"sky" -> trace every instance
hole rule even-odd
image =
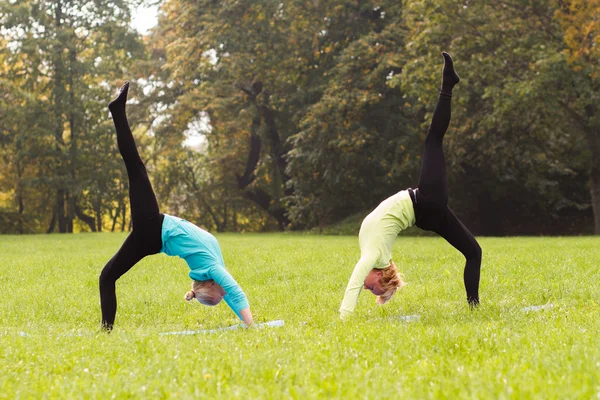
[[[145,7],[141,6],[134,10],[132,14],[132,26],[142,34],[148,34],[150,29],[154,27],[157,23],[158,6],[150,7]],[[183,144],[186,146],[195,147],[201,145],[204,141],[204,136],[199,132],[201,132],[200,128],[194,129],[198,127],[191,125],[185,133],[187,137]],[[207,125],[207,121],[203,120],[203,124]]]
[[[139,7],[133,11],[132,16],[132,26],[136,29],[142,34],[147,34],[149,29],[153,27],[157,24],[157,20],[158,6],[152,7]]]

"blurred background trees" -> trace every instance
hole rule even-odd
[[[451,206],[476,235],[600,233],[599,28],[599,0],[474,2],[453,0],[375,1],[338,0],[246,1],[175,0],[153,1],[160,5],[158,26],[142,37],[129,23],[137,1],[0,1],[0,233],[129,230],[127,182],[106,105],[126,78],[133,82],[128,110],[136,138],[164,212],[177,214],[215,231],[252,231],[325,228],[349,219],[357,232],[361,218],[388,195],[417,184],[422,144],[438,96],[443,49],[451,53],[462,80],[454,93],[452,122],[446,140]]]
[[[123,76],[126,66],[144,53],[144,47],[129,26],[129,7],[123,2],[59,0],[51,1],[24,0],[0,2],[0,22],[2,26],[2,46],[0,50],[0,78],[2,85],[0,117],[3,157],[1,183],[6,200],[2,212],[2,231],[45,231],[72,232],[76,221],[90,230],[101,230],[105,213],[124,197],[125,192],[112,190],[113,182],[124,178],[114,151],[114,140],[106,110],[106,100],[113,92],[114,84]]]

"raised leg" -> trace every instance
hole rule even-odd
[[[121,89],[118,97],[109,104],[109,108],[116,128],[118,148],[126,166],[129,182],[129,191],[133,228],[135,231],[136,226],[141,224],[146,220],[154,218],[159,215],[159,208],[156,197],[151,184],[144,164],[137,150],[136,144],[129,125],[126,114],[126,103],[129,85],[127,81]]]
[[[448,201],[448,189],[446,173],[445,160],[443,150],[443,139],[449,125],[451,117],[451,99],[453,86],[458,83],[460,79],[454,70],[453,61],[448,53],[442,53],[445,59],[443,71],[442,87],[425,142],[421,166],[420,179],[418,185],[418,189],[422,194],[439,203],[445,205]]]

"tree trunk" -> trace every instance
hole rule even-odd
[[[57,216],[58,228],[59,233],[67,233],[67,219],[65,213],[65,189],[58,189],[56,195]]]
[[[277,220],[278,226],[280,231],[283,231],[290,223],[289,219],[286,215],[286,210],[280,207],[275,207],[271,206],[271,196],[263,190],[259,189],[252,190],[245,190],[244,195],[255,203]]]
[[[211,217],[212,218],[216,228],[217,232],[222,232],[224,231],[222,227],[222,222],[217,214],[210,205],[208,201],[205,200],[203,195],[195,188],[197,195],[204,207]],[[194,188],[195,184],[194,182]]]
[[[19,159],[17,162],[17,191],[16,196],[17,194],[18,211],[19,217],[17,231],[20,235],[24,233],[24,206],[23,193],[22,172],[21,163]]]
[[[237,208],[234,202],[232,212],[232,220],[233,228],[232,228],[234,232],[237,232],[238,228],[237,223]]]
[[[111,232],[114,232],[116,227],[118,216],[119,218],[120,212],[120,205],[115,211],[113,215],[112,210],[110,214],[112,221]]]
[[[74,213],[75,215],[74,208],[74,199],[70,192],[67,190],[65,193],[65,201],[67,209],[66,216],[66,233],[73,233],[73,227]]]
[[[255,203],[276,219],[280,230],[284,230],[290,221],[285,214],[285,210],[278,206],[274,207],[271,206],[272,197],[266,192],[259,188],[251,188],[250,186],[253,182],[255,178],[255,171],[260,158],[261,146],[261,141],[258,135],[258,130],[260,126],[260,117],[258,116],[253,119],[250,131],[250,147],[243,176],[237,176],[237,181],[238,187],[246,197]]]
[[[68,217],[69,231],[73,233],[73,221],[76,215],[84,215],[84,219],[79,218],[91,227],[92,231],[96,231],[93,219],[90,224],[89,218],[79,208],[76,203],[77,199],[76,190],[77,146],[77,141],[79,134],[80,125],[78,119],[78,114],[80,107],[76,100],[76,87],[75,78],[77,58],[77,54],[75,48],[75,38],[72,38],[71,47],[69,50],[69,73],[68,77],[69,89],[69,102],[70,106],[69,115],[70,135],[69,158],[71,181],[71,189],[74,193],[70,193],[68,204]]]
[[[600,172],[597,167],[592,167],[592,169],[590,172],[590,190],[592,197],[592,209],[594,212],[594,235],[600,235]]]
[[[223,205],[223,217],[222,232],[224,232],[227,230],[228,220],[228,204],[226,200]]]
[[[280,230],[284,230],[290,222],[286,215],[286,210],[278,205],[271,205],[277,202],[282,193],[290,194],[285,190],[285,182],[288,178],[285,174],[286,162],[283,153],[280,139],[275,120],[274,112],[268,106],[268,93],[265,93],[265,105],[259,105],[256,98],[262,91],[263,83],[255,81],[249,84],[236,85],[249,96],[249,100],[254,104],[257,114],[253,119],[250,129],[250,148],[244,174],[237,177],[238,188],[242,191],[247,198],[254,202],[269,214],[276,219]],[[271,156],[274,161],[271,174],[278,186],[276,189],[278,198],[273,203],[273,196],[259,188],[252,188],[251,184],[255,181],[255,173],[260,157],[262,144],[258,132],[263,120],[265,123]]]
[[[57,216],[57,212],[56,207],[53,212],[51,221],[47,230],[46,233],[52,233],[55,227],[56,223]]]
[[[66,99],[64,95],[64,67],[62,57],[63,46],[57,38],[53,47],[53,62],[54,80],[53,85],[54,119],[54,129],[56,157],[55,161],[57,182],[56,187],[56,200],[58,228],[60,233],[65,233],[67,230],[67,222],[65,212],[65,186],[63,181],[64,175],[64,164],[62,158],[62,150],[64,146],[63,133],[63,109],[62,104]],[[62,2],[59,0],[54,4],[56,5],[54,18],[56,31],[60,32],[62,28]]]
[[[18,193],[18,213],[19,215],[18,226],[17,230],[19,234],[23,234],[25,229],[24,228],[24,204],[23,200],[22,193]]]
[[[592,206],[594,217],[594,234],[600,235],[600,142],[596,135],[594,146],[590,146],[591,156],[590,181],[590,187]]]
[[[269,106],[269,96],[268,92],[264,92],[265,104],[259,107],[259,109],[263,117],[266,127],[267,136],[270,143],[272,157],[275,162],[274,168],[279,174],[282,180],[282,188],[286,191],[286,195],[291,195],[290,188],[286,188],[285,182],[286,182],[290,179],[286,174],[287,162],[285,158],[285,153],[282,145],[280,136],[275,119],[275,112]]]
[[[590,161],[590,187],[592,206],[594,217],[594,234],[600,235],[600,127],[590,126],[585,131],[588,145],[591,154]],[[598,111],[598,109],[595,104],[590,104],[585,109],[586,115],[589,121],[593,121]]]
[[[122,201],[121,205],[122,215],[122,219],[121,232],[123,232],[125,231],[126,221],[127,207],[126,209],[125,203],[124,205]]]
[[[102,224],[101,205],[101,200],[102,199],[98,198],[95,205],[94,204],[94,209],[96,221],[96,225],[99,233],[102,231]]]
[[[96,232],[96,229],[95,222],[94,218],[85,214],[81,208],[77,205],[75,200],[74,204],[75,212],[78,218],[89,226],[92,232]]]
[[[188,174],[187,185],[190,186],[196,195],[195,196],[198,200],[198,209],[201,210],[204,208],[212,218],[216,228],[217,232],[224,232],[223,223],[226,226],[227,215],[225,214],[222,222],[219,217],[219,216],[213,209],[210,205],[209,201],[206,200],[202,192],[201,188],[197,185],[196,175],[192,167],[187,167],[186,171]]]

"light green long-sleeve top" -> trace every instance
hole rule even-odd
[[[360,259],[356,265],[347,286],[340,310],[340,315],[342,319],[354,311],[360,292],[363,287],[365,279],[373,268],[386,268],[389,264],[395,239],[399,232],[415,224],[416,220],[414,209],[408,190],[403,190],[381,202],[363,221],[359,233],[359,243],[361,254]]]

